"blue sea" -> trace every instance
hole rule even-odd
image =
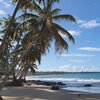
[[[77,91],[87,92],[96,93],[100,93],[100,73],[70,73],[68,74],[64,74],[50,75],[33,76],[29,76],[28,75],[27,80],[38,80],[47,81],[62,82],[66,84],[66,86],[62,89]],[[91,87],[86,87],[83,85],[88,85],[86,84],[91,84]]]

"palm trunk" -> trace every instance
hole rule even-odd
[[[13,77],[13,82],[16,82],[17,80],[15,73],[15,68],[12,73]]]
[[[28,68],[27,65],[24,67],[27,67],[23,69],[23,71],[20,76],[19,79],[20,80],[25,77],[25,76],[27,73]]]
[[[5,77],[2,82],[1,84],[0,91],[0,93],[2,89],[6,83],[10,75],[16,66],[19,62],[20,61],[22,60],[25,55],[26,55],[33,45],[33,42],[31,42],[28,47],[22,54],[19,59],[14,58],[16,59],[16,62],[12,62],[9,72],[5,75]],[[13,59],[13,61],[14,61],[14,60]]]
[[[18,80],[21,80],[23,78],[24,70],[26,69],[23,69],[22,73],[20,73]]]
[[[5,49],[6,45],[6,42],[9,42],[7,41],[9,37],[9,33],[11,32],[9,32],[12,25],[12,23],[15,17],[18,10],[19,5],[21,0],[19,0],[16,7],[14,11],[11,19],[6,30],[4,37],[2,41],[2,44],[0,46],[1,50],[0,51],[0,55],[2,55],[2,52],[5,51],[6,47]],[[11,74],[12,71],[15,67],[18,61],[17,61],[13,64],[12,64],[11,68],[7,74],[6,74],[4,79],[0,87],[0,93],[1,91],[8,79],[10,74]]]
[[[15,17],[18,10],[19,5],[21,0],[19,0],[15,9],[12,16],[7,28],[3,39],[2,41],[2,45],[1,43],[0,48],[2,48],[0,52],[1,55],[4,49],[5,51],[5,47],[7,46],[5,46],[8,41],[7,41],[9,37],[9,33],[11,32],[9,32],[12,25],[12,23]]]

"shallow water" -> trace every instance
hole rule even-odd
[[[94,93],[100,93],[100,87],[67,87],[62,89],[66,90],[79,91],[83,92]]]

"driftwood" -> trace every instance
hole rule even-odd
[[[50,87],[52,88],[50,89],[55,90],[59,90],[59,86],[58,85],[54,85]]]
[[[4,100],[3,99],[0,95],[0,100]]]

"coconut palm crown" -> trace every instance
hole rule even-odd
[[[26,18],[26,19],[23,23],[22,25],[27,26],[28,33],[27,33],[23,39],[23,45],[27,45],[28,42],[29,44],[29,42],[34,40],[36,46],[40,49],[45,52],[51,45],[51,43],[54,39],[55,42],[55,45],[56,51],[60,53],[64,50],[67,49],[68,51],[68,44],[63,38],[61,35],[62,34],[66,35],[69,39],[70,41],[74,43],[74,39],[72,35],[65,29],[63,27],[56,23],[58,21],[63,21],[61,20],[67,21],[76,22],[75,18],[71,15],[67,14],[60,14],[61,9],[58,8],[52,9],[53,4],[54,6],[55,1],[53,0],[46,0],[49,2],[45,2],[45,4],[46,5],[42,6],[37,3],[33,1],[33,2],[35,5],[33,11],[34,12],[36,13],[26,13],[20,16],[19,18],[21,19]]]

